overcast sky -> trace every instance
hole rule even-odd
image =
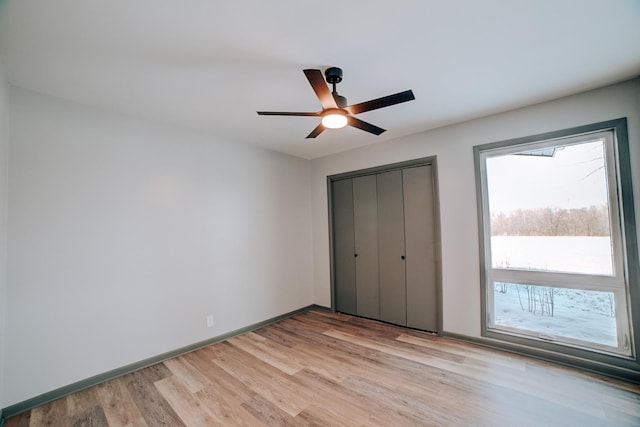
[[[578,208],[607,204],[607,193],[604,160],[603,141],[568,146],[556,151],[554,157],[546,157],[515,155],[492,157],[487,159],[487,174],[491,213],[511,211],[518,209],[525,209],[551,207],[560,208]]]

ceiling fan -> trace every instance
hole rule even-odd
[[[304,69],[304,73],[321,103],[323,109],[318,112],[285,112],[257,111],[257,115],[296,116],[312,116],[321,117],[321,123],[305,138],[314,138],[321,134],[326,128],[337,129],[348,125],[376,135],[382,134],[386,130],[352,116],[353,115],[413,100],[415,99],[413,92],[409,90],[357,104],[347,105],[347,99],[336,92],[336,85],[342,81],[343,72],[341,68],[331,67],[325,70],[325,78],[324,79],[321,70],[313,69]],[[326,77],[326,82],[332,85],[332,92],[324,82]]]

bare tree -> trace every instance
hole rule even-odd
[[[607,204],[576,209],[545,208],[529,209],[525,210],[519,209],[513,212],[500,212],[492,214],[491,221],[492,236],[610,236],[609,215]]]

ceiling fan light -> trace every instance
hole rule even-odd
[[[342,128],[346,126],[348,120],[346,115],[342,113],[331,113],[323,116],[322,119],[322,125],[327,128],[333,129],[337,129]]]

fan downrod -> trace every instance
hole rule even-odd
[[[332,85],[332,94],[339,108],[344,108],[347,106],[348,102],[346,98],[338,94],[336,87],[336,85],[342,81],[343,72],[341,68],[335,67],[330,67],[325,70],[325,77],[327,82]]]

